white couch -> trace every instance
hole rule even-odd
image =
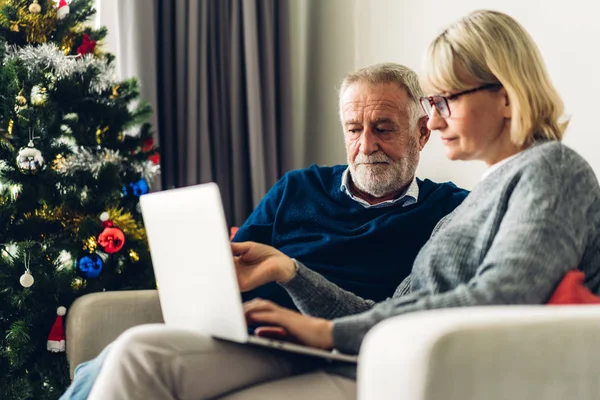
[[[600,306],[511,306],[437,310],[393,318],[380,323],[369,332],[360,351],[358,369],[358,399],[363,400],[501,400],[531,400],[535,399],[554,400],[600,400]],[[72,370],[81,362],[95,357],[104,346],[113,340],[128,327],[144,323],[163,322],[156,290],[95,293],[81,297],[72,306],[67,317],[67,354]]]

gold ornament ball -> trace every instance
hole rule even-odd
[[[18,106],[22,107],[26,105],[27,103],[27,99],[21,94],[20,94],[16,96],[16,102]]]
[[[41,7],[38,3],[38,0],[34,0],[34,1],[29,7],[29,11],[34,14],[40,14],[41,12]]]
[[[23,95],[23,91],[22,89],[16,97],[15,100],[16,103],[14,108],[17,113],[27,108],[27,100],[25,96]]]

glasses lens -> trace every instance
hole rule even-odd
[[[425,97],[421,97],[420,99],[420,103],[427,116],[431,116],[432,115],[433,107],[430,102],[429,98]]]
[[[441,117],[446,118],[449,116],[449,111],[448,104],[445,98],[441,96],[434,96],[433,98],[433,102],[438,112]]]

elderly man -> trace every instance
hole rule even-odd
[[[364,298],[379,301],[391,296],[398,285],[409,273],[418,251],[427,240],[436,224],[462,202],[468,193],[450,183],[440,183],[414,178],[420,155],[430,136],[419,102],[422,93],[416,74],[404,66],[388,63],[367,67],[346,76],[340,88],[340,116],[344,133],[348,164],[329,167],[314,166],[285,174],[266,195],[234,237],[234,241],[253,241],[271,245],[316,271],[339,286]],[[105,357],[110,353],[108,347],[98,358],[82,365],[76,371],[73,384],[62,399],[86,399]],[[269,299],[283,306],[295,309],[292,300],[282,287],[273,283],[243,294],[245,300],[257,297]],[[185,393],[194,393],[194,388],[181,388]],[[202,392],[195,397],[204,398]],[[168,340],[163,343],[180,341]]]
[[[416,74],[404,66],[388,63],[367,67],[345,76],[340,89],[340,116],[344,135],[348,164],[329,167],[312,166],[306,169],[289,172],[271,189],[235,236],[234,241],[253,241],[270,245],[301,262],[339,286],[364,298],[379,301],[391,297],[396,287],[410,272],[415,257],[439,220],[460,204],[468,193],[450,183],[440,183],[414,178],[421,151],[429,139],[430,133],[426,126],[427,120],[419,104],[422,93]],[[270,299],[283,306],[295,309],[293,302],[281,286],[272,283],[243,295],[245,300],[257,297]]]

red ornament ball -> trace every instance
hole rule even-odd
[[[99,236],[97,241],[99,245],[103,247],[104,251],[109,254],[115,253],[122,249],[125,243],[125,235],[120,229],[113,226],[114,227],[106,227],[102,233]]]

